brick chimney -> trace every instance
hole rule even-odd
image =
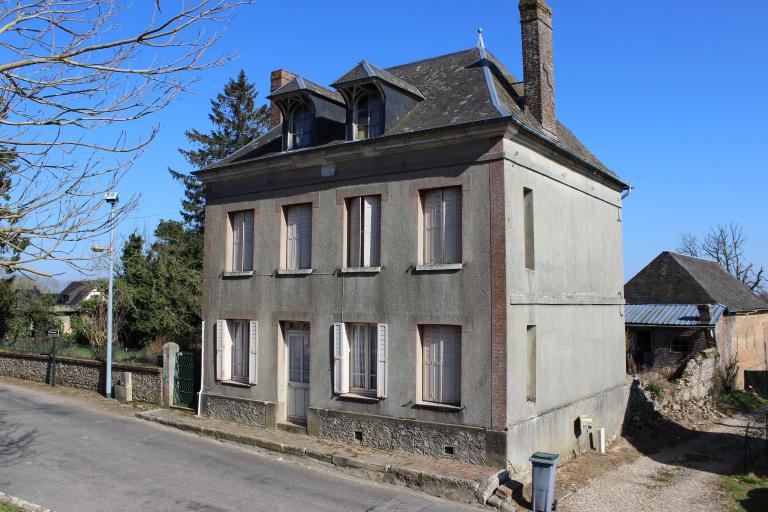
[[[270,77],[271,82],[270,87],[270,94],[296,77],[295,74],[284,69],[277,69],[279,70],[272,71]],[[271,129],[279,125],[282,121],[282,115],[280,110],[274,102],[271,102],[270,106],[269,123],[268,127]]]
[[[519,7],[521,18],[521,25],[524,79],[525,108],[542,124],[543,128],[551,134],[556,136],[556,126],[552,31],[552,10],[544,0],[520,0]]]

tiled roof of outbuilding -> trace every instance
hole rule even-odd
[[[627,304],[625,308],[625,324],[635,326],[664,326],[687,327],[702,326],[715,327],[726,308],[720,304],[712,304],[711,316],[710,320],[703,322],[697,304]]]
[[[510,119],[562,149],[571,153],[599,170],[605,175],[621,182],[620,178],[605,166],[562,124],[558,123],[556,139],[546,133],[536,119],[521,108],[524,92],[522,85],[493,55],[483,48],[470,49],[387,68],[383,70],[365,62],[374,73],[413,87],[423,96],[424,100],[420,101],[394,126],[383,135],[397,135],[464,124],[501,119]],[[263,140],[258,143],[251,143],[237,153],[237,158],[229,157],[211,167],[218,167],[240,160],[270,155],[257,150],[266,144]],[[338,80],[336,84],[362,78],[372,73],[361,63]],[[301,85],[297,78],[277,90],[269,97],[300,89]],[[302,79],[313,92],[330,91],[306,79]]]
[[[627,303],[640,304],[712,304],[719,303],[725,306],[729,312],[744,312],[768,309],[768,303],[726,271],[716,262],[665,251],[660,254],[628,282],[625,286],[625,296]]]

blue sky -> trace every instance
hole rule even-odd
[[[768,2],[752,1],[730,7],[719,0],[695,0],[655,3],[606,0],[551,0],[554,16],[555,72],[558,117],[608,166],[637,188],[625,201],[624,220],[625,276],[630,277],[662,250],[675,250],[681,232],[704,233],[716,223],[741,222],[748,239],[747,256],[758,265],[768,266],[768,167],[764,153],[766,142],[768,56]],[[483,27],[486,46],[522,80],[519,20],[516,0],[435,1],[393,0],[372,2],[295,0],[291,2],[263,0],[255,6],[241,10],[220,42],[219,52],[235,49],[238,59],[206,73],[190,95],[182,97],[153,119],[161,128],[157,138],[120,185],[120,195],[142,194],[141,206],[118,230],[123,238],[135,229],[150,234],[160,218],[176,218],[183,189],[169,177],[166,167],[189,170],[176,148],[187,145],[182,131],[192,127],[208,131],[209,99],[221,90],[225,82],[243,67],[264,98],[268,93],[270,71],[282,67],[328,85],[364,57],[382,68],[475,46],[477,27]],[[61,279],[78,277],[68,272]]]

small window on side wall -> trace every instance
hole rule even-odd
[[[247,210],[230,213],[229,217],[232,236],[231,251],[229,265],[229,270],[236,272],[249,271],[253,270],[254,229],[253,220],[253,210]]]
[[[356,101],[354,111],[354,140],[362,140],[380,136],[383,132],[383,104],[380,96],[376,93],[371,92],[363,95]]]
[[[347,201],[347,246],[348,244],[346,267],[378,267],[380,263],[380,218],[381,196],[360,196],[352,198]]]
[[[688,353],[690,350],[689,340],[686,338],[674,338],[671,343],[671,351],[677,353]]]

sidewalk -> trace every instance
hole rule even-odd
[[[387,451],[324,440],[316,437],[277,430],[256,428],[234,423],[194,416],[190,413],[172,409],[157,409],[135,414],[139,418],[186,431],[219,439],[253,446],[272,451],[300,457],[308,457],[333,466],[347,473],[381,482],[409,487],[439,497],[472,504],[485,504],[499,484],[499,478],[504,478],[506,472],[488,467],[465,464],[404,453]]]

